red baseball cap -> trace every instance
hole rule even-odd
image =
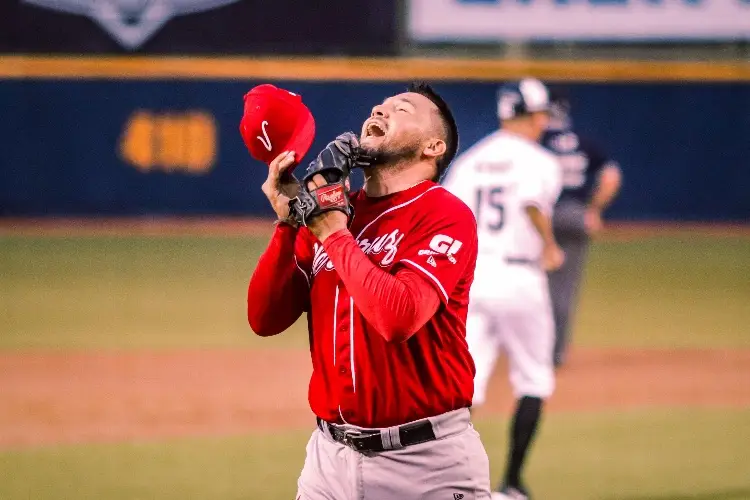
[[[303,103],[300,95],[267,83],[253,88],[244,97],[244,113],[240,123],[240,132],[244,142],[253,158],[268,164],[284,151],[295,151],[295,165],[300,162],[311,146],[315,135],[315,121],[310,111]]]

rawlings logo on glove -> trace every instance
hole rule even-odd
[[[345,198],[346,194],[343,187],[339,185],[333,185],[335,186],[319,188],[315,192],[318,198],[318,203],[321,209],[339,207],[343,207],[346,202]]]
[[[350,219],[353,215],[353,209],[349,201],[347,183],[352,168],[368,166],[372,160],[360,151],[358,138],[353,132],[347,132],[340,135],[326,147],[308,167],[300,183],[300,190],[297,196],[290,201],[290,215],[298,224],[306,226],[316,217],[323,213],[333,210],[337,210],[346,214]],[[311,190],[310,187],[313,176],[321,175],[326,181],[325,185]]]

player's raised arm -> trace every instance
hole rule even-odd
[[[411,222],[403,221],[409,234],[401,242],[394,266],[388,271],[379,266],[368,257],[348,229],[341,227],[333,233],[327,228],[311,226],[312,231],[321,241],[342,282],[365,318],[387,342],[404,342],[420,330],[436,313],[441,305],[449,302],[459,281],[466,276],[466,269],[475,265],[477,247],[476,226],[473,215],[467,206],[441,188],[433,187],[434,192],[426,193],[419,201],[420,217],[410,216]]]
[[[323,245],[341,280],[367,320],[381,336],[390,342],[400,342],[406,340],[423,326],[437,310],[440,302],[437,292],[416,271],[403,269],[394,275],[380,268],[367,257],[348,228],[348,222],[351,212],[345,183],[353,160],[352,152],[358,148],[358,139],[351,134],[343,134],[328,145],[308,170],[303,183],[310,194],[307,215],[304,210],[307,205],[304,201],[295,206],[299,208],[298,218],[308,221],[308,229]]]
[[[296,195],[299,185],[293,177],[282,177],[283,172],[294,163],[294,152],[284,152],[270,163],[268,177],[262,188],[278,217],[279,221],[269,244],[260,258],[249,282],[247,300],[247,315],[249,324],[255,333],[262,336],[270,336],[283,332],[297,320],[304,310],[309,299],[309,287],[308,278],[302,269],[298,267],[295,255],[295,246],[298,236],[298,230],[294,221],[289,219],[289,200]]]
[[[324,246],[342,281],[358,306],[362,314],[378,333],[389,342],[403,342],[424,326],[435,313],[440,305],[440,298],[437,291],[430,285],[420,273],[411,269],[402,267],[395,274],[391,274],[380,268],[367,257],[348,230],[342,229],[324,239]]]

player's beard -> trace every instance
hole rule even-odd
[[[401,145],[393,146],[385,142],[374,148],[365,146],[362,146],[363,153],[373,158],[369,168],[381,166],[393,166],[414,160],[419,157],[420,145],[418,141],[410,141]]]

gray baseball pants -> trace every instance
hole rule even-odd
[[[589,237],[586,231],[584,221],[585,205],[577,200],[566,199],[559,202],[555,207],[553,217],[553,230],[558,243],[565,253],[565,261],[561,268],[548,274],[548,280],[555,322],[555,335],[554,360],[556,365],[563,364],[570,341],[570,326],[574,308],[577,303],[578,293],[589,246]]]
[[[488,457],[478,434],[471,424],[468,409],[461,409],[430,418],[436,438],[432,441],[377,453],[362,453],[333,440],[328,430],[315,429],[306,447],[307,456],[298,483],[297,500],[489,500],[491,496]],[[341,425],[343,429],[356,431],[363,429],[350,425]],[[389,429],[381,429],[381,434],[389,434]]]

